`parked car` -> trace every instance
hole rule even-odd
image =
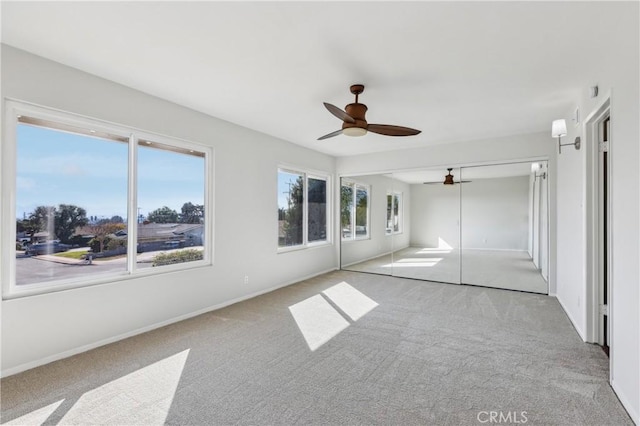
[[[33,244],[29,246],[26,252],[30,255],[36,255],[49,254],[61,252],[68,250],[73,247],[68,244],[63,244],[56,240],[52,241],[48,241],[43,243],[39,243]]]

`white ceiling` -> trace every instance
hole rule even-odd
[[[551,130],[550,121],[567,113],[578,92],[593,84],[608,55],[607,43],[615,42],[615,3],[595,2],[255,2],[2,2],[2,42],[246,127],[336,156],[390,150]],[[323,100],[342,108],[353,99],[348,89],[355,82],[367,86],[359,100],[369,106],[367,118],[370,123],[393,124],[422,129],[419,136],[395,138],[371,134],[358,138],[342,136],[319,142],[316,138],[339,128],[342,123],[322,107]],[[599,52],[599,60],[593,60],[593,52]]]

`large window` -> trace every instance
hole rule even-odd
[[[3,149],[3,165],[14,171],[15,181],[3,182],[3,198],[10,202],[3,206],[5,217],[14,217],[3,223],[3,231],[16,237],[10,248],[10,264],[3,268],[4,295],[12,296],[73,287],[111,280],[116,276],[150,273],[210,263],[207,239],[209,218],[206,213],[210,150],[201,146],[44,109],[10,102],[8,141],[15,141]]]
[[[369,187],[353,182],[343,180],[341,188],[341,220],[342,240],[364,239],[369,237]]]
[[[299,247],[328,242],[328,218],[327,177],[314,175],[305,172],[289,170],[280,168],[278,172],[278,248]]]
[[[402,233],[402,192],[394,192],[392,193],[387,193],[387,205],[386,228],[386,234],[389,235],[393,233]]]

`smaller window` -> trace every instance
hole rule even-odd
[[[328,242],[328,212],[329,207],[327,195],[328,183],[328,178],[324,176],[311,175],[305,172],[282,169],[278,169],[278,248],[299,247],[319,244]]]
[[[343,181],[341,188],[341,230],[343,240],[348,240],[365,239],[369,238],[369,205],[370,191],[368,186],[363,185],[353,182]]]
[[[403,215],[402,208],[403,202],[402,192],[392,192],[394,193],[387,192],[387,210],[386,231],[386,235],[402,233],[402,219]]]

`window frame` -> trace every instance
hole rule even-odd
[[[353,193],[352,201],[351,218],[352,229],[351,237],[345,238],[342,231],[342,223],[340,223],[340,235],[341,241],[345,242],[365,240],[371,239],[371,199],[372,201],[371,192],[371,185],[360,183],[354,180],[342,178],[341,186],[351,186]],[[366,235],[358,237],[356,230],[356,202],[358,189],[363,189],[366,191],[367,197],[366,226]]]
[[[279,173],[282,172],[303,175],[303,221],[302,225],[303,229],[303,235],[302,244],[290,246],[279,246],[279,220],[276,221],[278,235],[276,239],[277,253],[283,253],[311,248],[320,247],[332,244],[332,240],[331,199],[332,199],[331,180],[329,173],[282,164],[277,166],[276,181],[276,191]],[[309,178],[319,180],[324,180],[326,183],[326,240],[308,241],[308,182]]]
[[[213,235],[214,213],[213,202],[214,150],[210,146],[163,135],[82,115],[8,98],[5,102],[4,131],[4,140],[0,150],[0,162],[3,171],[0,177],[0,192],[4,201],[0,210],[2,235],[7,236],[1,239],[0,257],[3,300],[92,286],[191,269],[213,266]],[[17,166],[17,130],[21,116],[23,116],[84,130],[89,134],[93,131],[121,137],[128,139],[127,180],[127,227],[128,231],[127,252],[127,266],[125,271],[106,272],[93,276],[56,279],[49,281],[16,285],[16,250],[14,242],[16,238]],[[195,261],[153,268],[136,269],[137,219],[137,148],[139,139],[151,141],[184,150],[192,150],[204,153],[204,165],[205,244],[203,250],[203,259]],[[63,129],[53,128],[58,131],[67,131]],[[82,133],[69,131],[74,134]]]
[[[389,209],[389,205],[388,201],[391,196],[391,218],[393,224],[395,201],[396,196],[398,196],[399,203],[398,204],[398,229],[396,232],[392,227],[389,233],[387,226],[389,218],[385,216],[385,235],[395,235],[403,233],[403,225],[404,207],[403,192],[399,191],[387,191],[386,196],[386,208]]]

